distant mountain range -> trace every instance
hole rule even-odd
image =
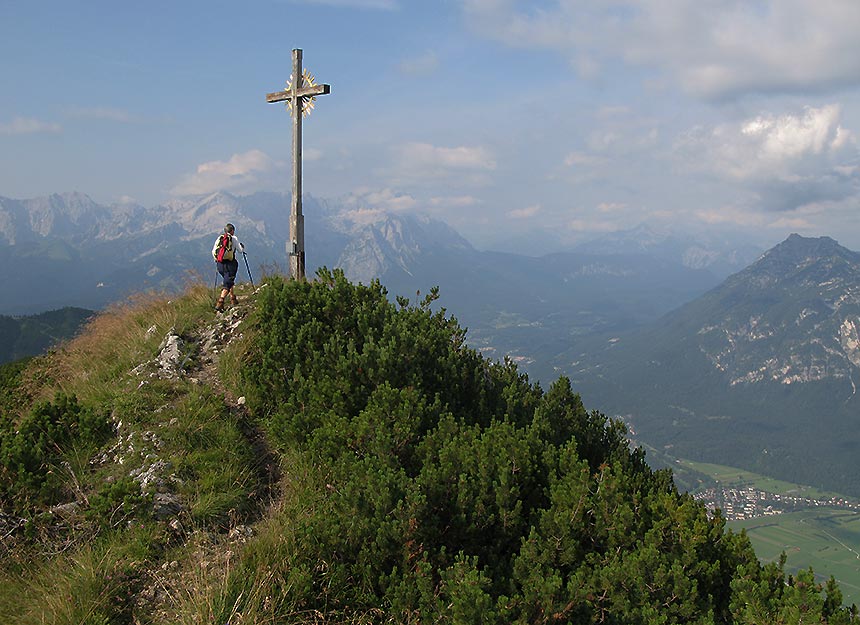
[[[352,281],[366,282],[378,277],[393,295],[411,295],[440,285],[441,303],[468,328],[471,343],[493,357],[511,356],[528,370],[535,361],[557,352],[568,338],[604,330],[619,330],[652,320],[699,295],[751,261],[761,251],[723,241],[702,243],[640,229],[595,241],[581,249],[536,258],[514,253],[479,251],[447,224],[425,216],[383,212],[372,206],[345,206],[304,196],[309,276],[320,266],[341,267]],[[17,296],[0,301],[0,314],[21,315],[67,306],[98,309],[141,290],[175,290],[188,280],[214,281],[215,275],[209,252],[217,234],[228,220],[236,225],[239,238],[246,243],[250,268],[254,274],[284,270],[290,197],[272,192],[237,197],[224,193],[171,201],[151,208],[129,203],[104,206],[77,192],[27,200],[0,199],[0,259],[7,271],[8,290]],[[244,266],[239,276],[246,279]]]
[[[700,234],[694,237],[656,231],[646,225],[642,224],[630,230],[609,233],[595,240],[584,243],[576,247],[576,251],[586,254],[606,255],[611,254],[637,254],[651,256],[665,260],[675,262],[692,269],[705,269],[718,276],[725,277],[744,268],[762,253],[762,249],[748,242],[715,234]]]
[[[729,277],[723,284],[658,320],[629,332],[585,338],[556,358],[554,372],[569,374],[586,403],[627,419],[637,437],[674,456],[731,465],[860,496],[860,393],[860,255],[826,237],[811,239],[793,235],[744,270]]]

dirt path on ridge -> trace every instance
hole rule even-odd
[[[219,529],[184,527],[174,522],[177,546],[184,547],[185,554],[181,561],[166,559],[149,572],[143,591],[137,598],[137,608],[155,623],[176,623],[181,616],[177,611],[188,607],[188,599],[195,603],[194,593],[206,593],[212,583],[221,584],[225,583],[238,549],[256,534],[255,527],[277,508],[281,497],[281,474],[279,458],[272,448],[264,431],[255,423],[245,405],[243,396],[238,397],[225,386],[219,374],[220,356],[233,342],[242,338],[243,324],[253,307],[253,296],[243,298],[240,304],[226,309],[223,313],[213,313],[212,319],[182,337],[186,358],[193,364],[181,374],[185,379],[210,388],[222,398],[225,413],[234,416],[244,437],[253,450],[255,460],[253,468],[259,486],[248,495],[252,502],[251,511],[238,518],[231,518],[228,525]]]

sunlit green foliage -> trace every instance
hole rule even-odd
[[[8,422],[0,430],[0,494],[3,500],[31,501],[50,504],[64,484],[58,470],[65,453],[75,446],[97,448],[111,433],[110,421],[104,414],[79,404],[75,396],[58,393],[54,401],[38,403],[17,425]]]
[[[848,617],[836,607],[832,590],[793,582],[794,595],[771,583],[772,570],[760,566],[745,536],[725,531],[723,518],[709,516],[704,507],[676,490],[668,473],[649,470],[641,451],[629,449],[624,426],[586,408],[564,378],[545,392],[508,364],[490,363],[465,345],[464,332],[443,310],[432,311],[434,293],[414,307],[401,298],[393,305],[381,285],[353,286],[338,272],[322,271],[315,282],[270,281],[259,300],[257,331],[242,373],[255,411],[263,417],[281,449],[297,448],[318,479],[295,499],[306,503],[285,506],[278,527],[277,566],[264,568],[270,585],[282,589],[261,606],[247,591],[262,569],[263,553],[251,549],[228,584],[231,614],[265,614],[294,623],[307,611],[320,611],[333,619],[367,621],[390,619],[398,622],[755,623],[758,614],[791,614],[802,608],[819,619]],[[763,587],[760,609],[744,594]]]

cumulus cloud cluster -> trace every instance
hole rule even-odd
[[[742,185],[758,194],[765,210],[794,210],[817,202],[837,201],[856,194],[858,190],[857,148],[855,135],[840,124],[840,106],[830,105],[818,108],[808,107],[796,114],[764,114],[732,124],[724,124],[711,128],[697,128],[686,135],[678,144],[678,152],[684,162],[733,183]]]
[[[541,208],[540,204],[533,204],[526,207],[518,209],[514,209],[508,212],[508,216],[513,219],[524,219],[534,217],[540,212]]]
[[[228,161],[210,161],[198,165],[195,172],[184,177],[170,192],[174,195],[193,195],[209,193],[220,190],[243,193],[260,190],[271,186],[276,180],[275,175],[282,180],[288,173],[288,168],[285,163],[279,162],[260,150],[253,149],[243,153],[233,155]]]
[[[839,95],[860,84],[860,39],[853,30],[860,21],[860,4],[854,0],[757,0],[753,2],[714,0],[455,0],[473,35],[512,47],[553,51],[569,62],[572,74],[586,79],[576,85],[578,101],[574,109],[554,94],[541,109],[558,114],[527,119],[495,145],[483,145],[466,127],[441,139],[413,127],[387,138],[385,149],[358,165],[330,151],[326,172],[349,172],[359,187],[346,199],[356,221],[374,220],[384,211],[426,210],[440,217],[563,229],[577,233],[603,232],[628,227],[645,218],[675,220],[678,215],[694,216],[708,224],[730,223],[746,227],[771,225],[804,230],[826,211],[843,211],[860,197],[857,139]],[[176,194],[206,193],[218,189],[242,192],[271,187],[271,180],[287,181],[290,169],[257,149],[201,164],[172,190]],[[409,50],[390,67],[404,79],[438,73],[451,51],[442,46],[434,50]],[[407,9],[395,0],[297,0],[304,3],[376,10]],[[304,152],[306,161],[322,156],[311,147]],[[97,110],[104,118],[111,118],[112,110]]]
[[[352,211],[353,217],[356,221],[364,222],[375,219],[380,214],[386,212],[398,212],[410,210],[416,207],[417,203],[416,199],[411,195],[397,192],[389,188],[380,189],[358,188],[345,199],[345,204]]]
[[[428,143],[410,142],[399,146],[394,149],[392,164],[387,174],[393,180],[401,184],[434,183],[446,179],[468,185],[481,184],[486,181],[485,174],[496,169],[496,160],[489,150],[480,146],[462,146],[450,147],[436,146]]]
[[[860,4],[852,0],[764,0],[757,2],[740,2],[672,0],[614,0],[596,3],[589,0],[554,0],[538,3],[527,0],[462,0],[463,11],[474,28],[483,35],[521,46],[555,49],[569,57],[572,65],[586,76],[599,75],[601,67],[614,60],[660,68],[688,92],[711,99],[751,91],[761,92],[824,89],[837,85],[856,84],[860,78],[860,39],[856,35],[856,26],[860,21]]]

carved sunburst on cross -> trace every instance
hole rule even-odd
[[[297,85],[298,89],[311,89],[316,86],[314,75],[309,70],[304,69],[302,73],[302,81]],[[302,98],[302,116],[307,117],[312,111],[315,104],[316,96],[304,97]],[[292,91],[292,84],[293,78],[292,74],[286,84],[286,91]],[[286,102],[287,107],[293,114],[293,100],[291,99]]]

